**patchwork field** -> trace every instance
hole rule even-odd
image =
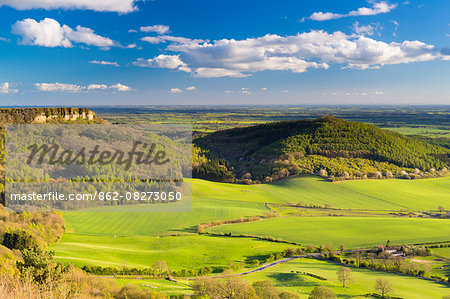
[[[149,237],[145,236],[137,237],[86,236],[67,233],[59,244],[51,245],[50,250],[56,251],[56,258],[67,264],[73,264],[77,266],[90,265],[108,266],[117,268],[128,267],[135,267],[144,268],[151,267],[155,261],[164,260],[172,270],[185,269],[198,269],[209,265],[218,271],[232,262],[248,261],[252,259],[266,259],[269,254],[280,252],[291,245],[264,241],[246,238],[226,238],[194,235],[188,236]]]
[[[443,205],[450,201],[450,177],[436,179],[418,180],[413,181],[396,179],[390,180],[367,180],[332,183],[315,176],[300,176],[282,180],[272,184],[254,185],[249,186],[241,185],[218,183],[200,180],[193,180],[193,187],[194,205],[196,200],[212,198],[219,199],[256,202],[279,203],[295,203],[302,202],[322,205],[329,204],[335,207],[344,208],[384,210],[436,210],[439,205]]]
[[[220,233],[230,233],[234,235],[246,234],[255,236],[279,238],[283,240],[300,243],[304,245],[309,243],[317,245],[332,243],[336,248],[341,244],[348,248],[361,247],[369,247],[379,244],[385,244],[388,239],[393,244],[404,244],[443,241],[449,240],[450,232],[450,222],[445,219],[396,218],[376,217],[276,217],[255,222],[238,224],[232,224],[215,227],[210,229],[211,232]]]
[[[106,236],[151,236],[172,234],[189,233],[195,232],[195,225],[215,220],[240,218],[245,216],[262,215],[268,211],[262,203],[256,203],[240,201],[222,200],[211,198],[208,199],[199,197],[193,203],[192,212],[146,212],[145,209],[151,207],[143,205],[135,205],[127,207],[105,207],[93,210],[88,210],[64,213],[64,218],[66,222],[67,232],[80,234]]]
[[[419,299],[430,298],[441,298],[445,295],[450,294],[448,285],[411,277],[398,275],[389,273],[358,268],[352,268],[352,280],[348,288],[344,288],[338,283],[336,272],[341,266],[336,264],[312,259],[302,259],[292,261],[288,263],[277,265],[262,272],[257,272],[243,277],[250,282],[269,279],[279,288],[288,291],[298,294],[303,298],[307,298],[314,287],[319,286],[324,286],[332,288],[339,298],[346,298],[360,296],[374,292],[373,287],[377,278],[385,278],[389,280],[393,287],[393,291],[391,295],[403,298],[415,298]],[[298,271],[310,273],[326,278],[328,280],[324,281],[312,277],[290,272],[292,271]]]
[[[62,262],[80,265],[90,264],[120,267],[150,267],[155,260],[164,260],[174,269],[189,267],[199,268],[206,265],[224,267],[231,261],[242,261],[253,255],[261,255],[285,249],[285,245],[248,239],[196,236],[196,225],[212,221],[264,214],[269,211],[263,203],[294,203],[331,204],[337,208],[360,208],[377,210],[436,209],[438,205],[450,202],[450,178],[409,181],[402,180],[356,181],[330,183],[314,176],[292,177],[271,185],[236,185],[193,180],[193,201],[192,212],[179,213],[171,212],[158,213],[144,212],[145,206],[130,206],[127,212],[116,212],[123,207],[103,208],[102,212],[89,210],[64,213],[66,232],[61,241],[50,248]],[[212,228],[213,232],[230,232],[235,235],[248,234],[273,237],[301,243],[326,244],[331,242],[335,246],[342,244],[348,247],[382,245],[389,239],[394,243],[415,243],[447,240],[450,233],[446,220],[410,218],[351,217],[278,217],[251,223],[221,226]],[[156,236],[181,235],[176,237],[158,237]]]
[[[444,205],[450,201],[450,177],[444,178],[412,181],[402,180],[372,180],[331,183],[315,176],[305,176],[286,179],[270,185],[242,185],[218,183],[200,180],[193,180],[193,197],[192,212],[178,213],[173,212],[155,213],[144,212],[145,206],[131,206],[127,208],[129,212],[122,212],[124,207],[113,207],[75,212],[68,212],[64,214],[68,231],[82,234],[134,236],[145,235],[156,235],[169,233],[191,232],[194,225],[215,220],[229,219],[255,215],[262,215],[268,211],[262,203],[299,203],[322,205],[328,204],[337,208],[347,208],[371,210],[436,210],[439,205]]]

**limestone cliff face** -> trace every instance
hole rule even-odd
[[[43,112],[35,116],[34,121],[33,119],[32,123],[45,123],[52,120],[58,119],[62,119],[66,121],[74,121],[82,119],[83,120],[87,120],[91,121],[97,118],[94,112],[86,109],[70,108],[70,110],[69,111],[65,110],[61,111],[57,111],[60,113],[52,114],[47,114]]]
[[[100,122],[100,120],[93,111],[85,108],[0,108],[0,124],[15,123],[21,124],[34,123],[60,123],[68,121],[77,121]]]

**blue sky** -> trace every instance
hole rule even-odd
[[[245,104],[450,104],[450,1],[377,1],[245,1],[161,0],[147,1],[125,0],[0,0],[0,106],[35,105],[90,106],[94,105]]]

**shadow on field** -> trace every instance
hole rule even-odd
[[[172,229],[170,230],[176,232],[193,233],[197,233],[197,225],[195,225],[193,226],[187,227],[179,229]]]
[[[285,286],[292,286],[307,287],[311,287],[320,286],[321,284],[322,283],[311,281],[309,280],[296,273],[283,273],[279,272],[281,273],[272,273],[266,276],[277,281],[278,284]]]

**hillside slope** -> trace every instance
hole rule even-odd
[[[249,127],[219,131],[193,141],[197,147],[198,160],[194,162],[195,169],[194,173],[197,177],[216,180],[250,182],[256,181],[269,182],[291,174],[320,172],[324,176],[343,178],[388,177],[396,177],[415,178],[442,175],[449,165],[449,150],[445,148],[389,131],[384,130],[372,125],[356,122],[350,122],[330,116],[311,120],[303,120],[271,123]]]

